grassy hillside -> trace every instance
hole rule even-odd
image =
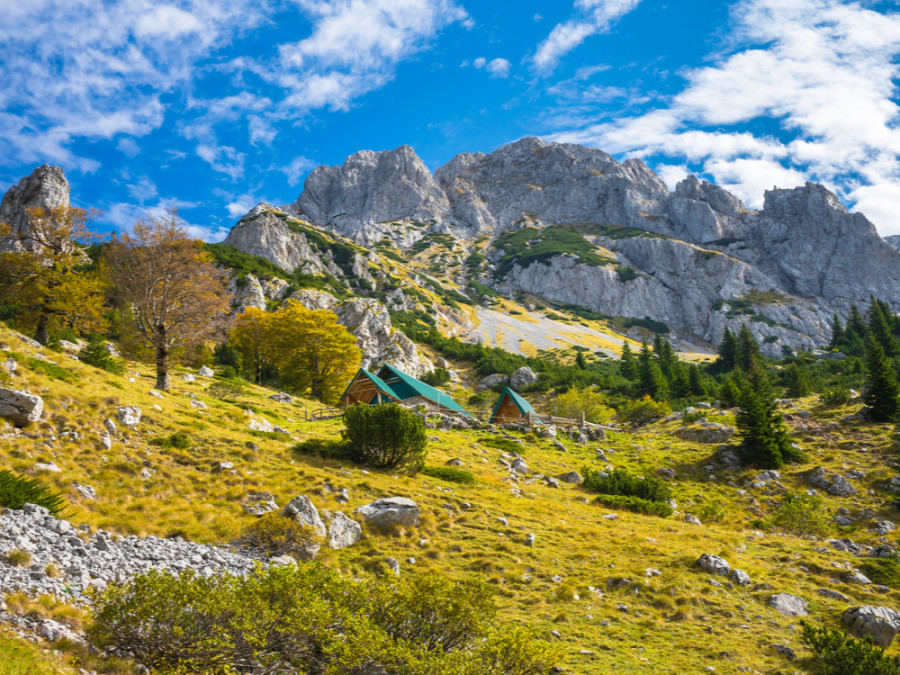
[[[386,536],[368,531],[354,548],[319,553],[322,563],[357,577],[380,572],[387,557],[399,559],[403,574],[445,574],[458,579],[481,576],[493,585],[508,622],[537,624],[548,636],[555,630],[566,654],[562,667],[573,673],[690,673],[787,672],[796,669],[772,648],[783,643],[802,653],[797,622],[768,607],[769,596],[785,591],[809,600],[812,620],[835,625],[846,604],[819,596],[817,588],[832,588],[851,597],[853,604],[897,605],[900,593],[840,582],[842,574],[864,561],[818,540],[806,539],[763,528],[782,500],[779,487],[750,487],[760,471],[728,471],[715,461],[716,446],[680,441],[674,434],[682,422],[670,421],[631,431],[612,432],[606,441],[581,445],[561,436],[564,452],[549,439],[519,433],[509,434],[532,471],[546,475],[611,465],[654,476],[661,467],[676,471],[671,484],[680,515],[664,519],[599,507],[582,487],[564,484],[557,489],[534,477],[510,478],[492,432],[430,430],[428,465],[440,466],[454,458],[477,477],[475,485],[460,485],[421,475],[381,472],[292,453],[293,444],[311,438],[337,438],[341,421],[303,421],[319,404],[298,399],[291,405],[269,400],[272,391],[208,377],[189,384],[176,372],[171,393],[152,396],[153,375],[146,365],[129,363],[123,376],[108,374],[53,352],[31,347],[4,330],[0,335],[0,349],[19,364],[14,386],[43,396],[46,408],[44,420],[24,430],[5,429],[0,437],[0,466],[33,475],[36,462],[54,462],[62,471],[37,474],[71,500],[67,519],[120,534],[180,536],[206,543],[229,542],[253,518],[243,513],[242,501],[250,491],[270,491],[281,506],[298,494],[307,494],[319,508],[348,513],[378,497],[406,496],[420,504],[423,516],[420,527]],[[851,497],[823,497],[832,514],[845,508],[856,523],[832,534],[864,544],[879,545],[883,539],[867,529],[874,520],[897,520],[897,513],[881,483],[894,474],[893,427],[842,420],[859,406],[825,409],[806,398],[784,412],[811,411],[790,421],[793,438],[809,456],[809,462],[783,470],[781,483],[793,493],[810,489],[805,473],[819,465],[842,473],[855,468],[866,475],[851,481],[860,493]],[[0,637],[0,663],[0,672],[55,672],[53,659],[12,638]],[[124,405],[138,405],[145,414],[135,433],[120,428],[109,451],[100,444],[103,422]],[[749,587],[731,587],[725,577],[712,578],[695,564],[702,553],[718,554],[751,576]],[[293,437],[250,430],[253,416],[286,428]],[[85,500],[73,489],[73,482],[95,487],[97,500]],[[166,439],[178,431],[188,436],[187,448],[167,447]],[[708,420],[734,423],[727,413],[712,410]],[[685,511],[700,517],[702,526],[682,521]],[[349,489],[350,503],[337,502],[339,489]],[[234,468],[213,472],[222,462],[231,462]],[[526,545],[526,534],[535,534],[534,546]],[[597,459],[599,447],[609,460]]]

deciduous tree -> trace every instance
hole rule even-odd
[[[41,208],[30,210],[31,227],[23,233],[13,233],[8,226],[0,224],[0,237],[8,250],[0,255],[0,294],[5,302],[15,305],[21,322],[35,330],[35,340],[46,346],[52,329],[71,328],[79,332],[105,331],[107,324],[104,315],[104,306],[106,283],[102,269],[88,269],[89,261],[84,243],[92,237],[87,227],[95,213],[72,207],[62,207],[51,210]]]
[[[145,346],[153,350],[157,371],[156,389],[169,389],[169,363],[173,354],[208,337],[215,330],[216,318],[229,309],[221,272],[213,264],[211,256],[202,249],[202,242],[190,238],[176,212],[172,210],[164,217],[154,217],[138,221],[131,234],[127,233],[115,238],[108,254],[111,276],[121,297],[130,311],[138,337]]]

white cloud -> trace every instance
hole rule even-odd
[[[573,7],[577,10],[575,17],[554,27],[546,39],[539,45],[533,58],[534,66],[540,74],[547,74],[556,68],[561,58],[577,47],[588,37],[608,31],[615,21],[636,8],[641,0],[576,0]]]
[[[480,69],[484,68],[487,62],[485,57],[478,57],[473,60],[472,64],[476,69]]]
[[[245,153],[238,152],[235,148],[228,146],[218,146],[207,144],[199,144],[196,148],[196,152],[198,156],[209,164],[214,170],[225,174],[236,180],[242,176],[244,171],[244,161],[246,157]]]
[[[900,194],[900,117],[895,82],[900,76],[900,13],[882,13],[856,2],[835,0],[743,0],[735,6],[735,27],[729,51],[714,57],[712,65],[687,72],[684,90],[645,113],[613,121],[594,122],[580,109],[561,109],[560,116],[573,125],[555,135],[554,139],[587,143],[614,153],[633,156],[659,156],[689,161],[756,207],[762,203],[762,191],[775,185],[790,187],[810,179],[824,183],[868,213],[884,234],[900,232],[900,218],[892,214],[889,202]]]
[[[686,165],[675,165],[663,164],[656,167],[655,171],[666,184],[672,192],[679,182],[688,176],[691,173]]]
[[[267,76],[290,93],[280,105],[282,113],[328,108],[334,110],[346,110],[354,99],[382,86],[393,79],[396,66],[402,61],[425,49],[440,30],[455,22],[465,23],[471,17],[452,0],[296,0],[313,22],[313,30],[310,36],[296,43],[280,45],[278,66]]]
[[[501,58],[495,58],[487,64],[486,69],[491,75],[492,77],[503,78],[508,77],[511,65],[511,64],[508,60]]]

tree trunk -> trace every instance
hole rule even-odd
[[[157,376],[155,388],[161,391],[169,391],[168,349],[164,342],[156,347],[156,366]]]
[[[39,317],[35,334],[35,339],[40,345],[46,346],[49,341],[48,326],[49,320],[46,314],[42,313]]]

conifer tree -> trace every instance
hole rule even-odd
[[[786,426],[781,415],[777,410],[775,396],[767,375],[759,363],[754,363],[750,369],[741,391],[737,421],[738,431],[742,438],[740,449],[743,459],[750,465],[765,469],[778,469],[786,462],[800,460],[800,454],[791,445]]]
[[[790,398],[801,398],[810,394],[811,388],[808,371],[805,367],[801,366],[795,362],[788,366],[784,373],[784,377],[786,388],[786,395]]]
[[[900,411],[900,390],[892,363],[886,356],[880,344],[874,335],[870,335],[866,346],[866,387],[863,400],[869,409],[869,416],[873,421],[882,422],[894,421]]]
[[[846,339],[845,330],[836,312],[833,316],[832,334],[829,346],[829,350],[840,350],[844,347]]]
[[[718,390],[718,397],[724,406],[729,407],[729,408],[738,405],[741,394],[741,390],[733,377],[728,376]]]
[[[678,363],[678,359],[669,340],[663,336],[657,333],[654,339],[654,354],[664,377],[670,382],[674,382],[676,377],[676,368]]]
[[[727,373],[734,369],[737,345],[736,335],[726,326],[723,336],[717,351],[718,356],[713,365],[712,371],[719,373]]]
[[[673,395],[677,398],[681,398],[696,395],[692,393],[688,369],[684,367],[680,362],[676,361],[675,364],[671,388]]]
[[[579,351],[576,356],[575,363],[578,368],[584,370],[588,370],[588,365],[585,357],[583,352]]]
[[[668,385],[666,379],[663,375],[658,362],[653,357],[646,341],[644,341],[638,360],[638,386],[640,395],[649,396],[658,401],[662,401],[668,399]]]
[[[892,358],[900,352],[900,344],[894,335],[891,326],[893,318],[893,312],[887,307],[872,297],[868,311],[868,332],[878,341],[888,358]]]
[[[624,342],[621,353],[619,368],[622,376],[632,382],[638,380],[638,367],[633,353],[628,343]]]
[[[751,370],[754,365],[760,363],[762,359],[759,345],[753,336],[746,324],[743,324],[737,336],[735,354],[735,364],[745,372]]]
[[[855,304],[851,306],[850,315],[845,325],[845,336],[844,351],[848,354],[856,356],[861,356],[865,349],[865,343],[868,333],[868,328],[864,318]]]
[[[702,377],[701,372],[697,364],[691,364],[688,369],[689,385],[691,395],[697,397],[702,397],[708,395]]]

